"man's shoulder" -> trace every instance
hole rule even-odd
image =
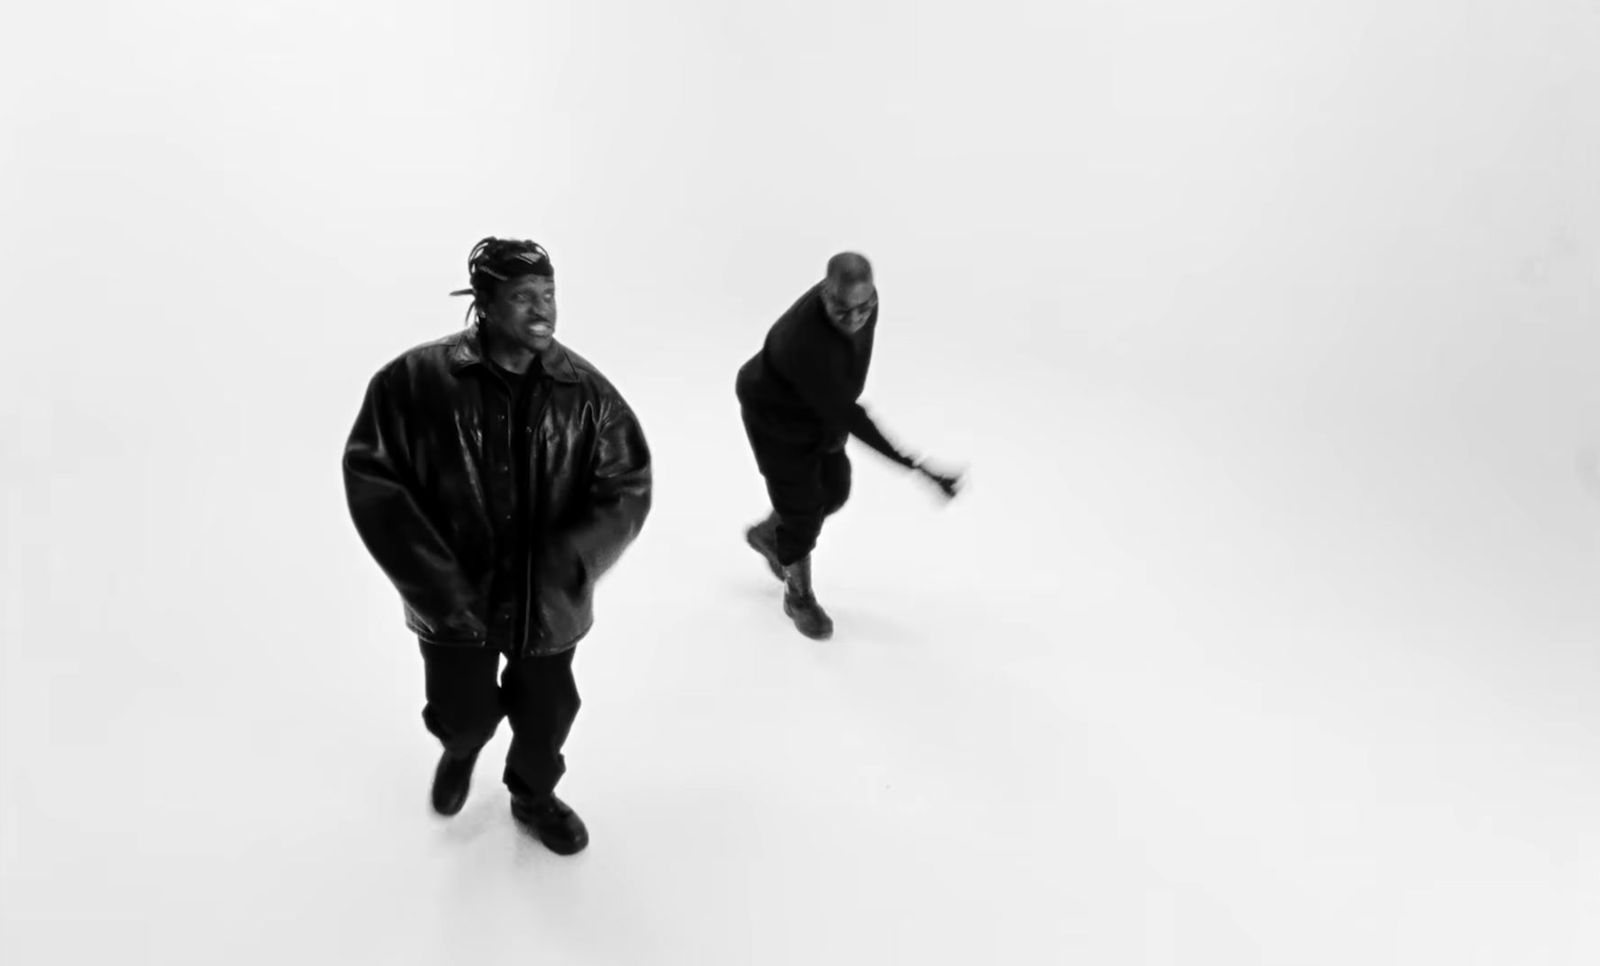
[[[449,333],[412,346],[395,355],[380,367],[379,376],[391,375],[404,372],[414,374],[431,370],[446,371],[463,349],[468,331],[462,330]]]
[[[405,350],[396,357],[395,362],[417,365],[446,364],[465,347],[471,331],[464,328],[415,345]]]
[[[780,317],[779,324],[787,322],[796,323],[812,321],[823,315],[820,294],[821,282],[813,284],[802,293]]]
[[[584,356],[565,344],[557,342],[558,352],[551,362],[550,370],[552,375],[585,386],[600,395],[622,400],[620,394],[608,377],[592,362]]]
[[[767,343],[769,348],[783,348],[798,342],[808,341],[816,334],[818,321],[823,318],[823,314],[817,285],[813,285],[797,298],[778,318],[769,329]]]

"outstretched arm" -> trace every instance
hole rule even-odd
[[[463,574],[456,555],[422,509],[411,487],[409,470],[410,458],[401,428],[403,418],[398,402],[385,380],[386,373],[380,372],[369,384],[363,404],[348,439],[343,459],[343,470],[349,511],[362,541],[413,613],[435,631],[478,637],[484,629],[475,611],[475,592]]]
[[[841,427],[887,459],[903,467],[916,470],[938,487],[947,498],[954,498],[961,485],[961,478],[938,473],[926,468],[919,458],[901,452],[879,429],[865,408],[853,398],[849,388],[842,384],[818,344],[802,339],[795,339],[769,356],[778,373],[792,386],[807,406],[830,426]]]
[[[857,403],[856,413],[850,426],[851,433],[875,450],[904,467],[915,470],[935,485],[948,499],[956,496],[962,484],[961,476],[943,474],[930,469],[922,462],[921,458],[902,454],[883,436],[864,409]]]
[[[849,417],[849,429],[850,433],[874,450],[892,461],[906,468],[917,468],[917,458],[902,453],[884,436],[863,406],[855,402]]]
[[[829,426],[842,427],[871,448],[891,461],[908,468],[915,466],[915,459],[902,453],[883,434],[864,407],[853,398],[849,390],[830,369],[826,357],[814,342],[797,338],[771,357],[773,365],[812,411]]]
[[[790,372],[784,373],[808,404],[833,425],[844,425],[852,435],[891,461],[903,467],[915,470],[937,487],[947,499],[954,498],[961,488],[962,480],[959,475],[947,475],[927,468],[919,457],[902,453],[879,429],[865,408],[857,401],[843,402],[848,396],[841,390],[830,386],[823,367],[817,366],[807,370],[803,356],[799,365],[790,364]]]

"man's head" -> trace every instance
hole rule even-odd
[[[870,263],[864,256],[853,252],[842,252],[829,259],[825,278],[821,286],[821,295],[825,313],[832,324],[845,334],[854,334],[864,326],[876,308],[878,300]]]
[[[550,345],[557,320],[553,266],[547,252],[536,242],[489,237],[479,242],[469,255],[468,268],[472,294],[480,328],[490,341],[507,349],[518,348],[540,353]]]

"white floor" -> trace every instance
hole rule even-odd
[[[36,478],[10,517],[12,565],[4,680],[4,961],[8,963],[1055,963],[1590,963],[1600,951],[1600,597],[1600,493],[1571,445],[1581,427],[1544,424],[1494,438],[1467,420],[1454,436],[1425,412],[1331,420],[1315,438],[1284,412],[1116,381],[1076,383],[1040,398],[1027,421],[988,433],[983,414],[878,408],[891,432],[972,462],[971,490],[954,505],[859,451],[855,500],[826,530],[817,579],[839,629],[828,644],[802,640],[780,615],[779,590],[738,534],[761,509],[759,485],[716,390],[687,393],[664,379],[635,386],[658,456],[658,509],[633,552],[602,589],[600,623],[576,662],[586,702],[571,740],[565,794],[592,826],[591,850],[565,860],[518,836],[497,777],[504,732],[485,754],[468,808],[447,822],[425,805],[434,749],[419,722],[420,663],[338,503],[336,427],[323,432],[324,463],[288,468],[268,486],[239,481],[235,460],[177,479]],[[653,395],[715,416],[698,430],[651,416]],[[988,413],[1017,412],[1015,380],[971,389]],[[106,546],[97,532],[143,520],[139,545]],[[310,520],[275,517],[272,499],[314,511]],[[230,485],[261,501],[230,511]],[[1060,440],[1049,459],[1029,441]]]
[[[34,4],[7,17],[0,141],[0,965],[383,964],[1314,966],[1595,966],[1600,952],[1600,65],[1592,3],[1367,2],[844,3],[223,4],[170,0],[157,4]],[[561,336],[610,374],[639,411],[656,454],[656,508],[640,540],[598,591],[599,622],[576,663],[583,698],[561,791],[591,825],[592,848],[565,860],[522,838],[509,820],[493,743],[463,814],[444,822],[426,804],[436,748],[421,725],[421,658],[346,516],[338,458],[366,378],[387,357],[459,324],[465,253],[486,233],[535,238],[551,248],[562,284]],[[779,589],[740,537],[765,506],[732,399],[733,375],[773,319],[846,246],[875,259],[884,312],[867,400],[892,438],[972,472],[956,504],[857,448],[855,497],[822,536],[816,582],[839,627],[829,643],[803,640],[780,614]]]

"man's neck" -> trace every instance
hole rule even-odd
[[[525,374],[540,355],[534,351],[523,347],[512,347],[508,350],[490,339],[487,333],[479,333],[486,356],[496,365],[510,372],[520,375]]]

